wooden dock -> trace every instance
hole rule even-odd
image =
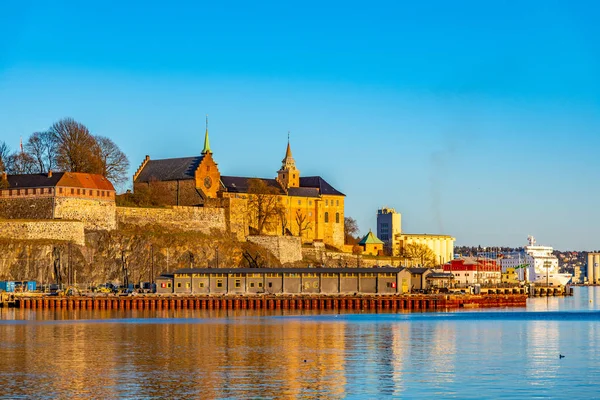
[[[220,297],[198,296],[140,296],[120,297],[116,296],[98,297],[72,296],[59,297],[55,296],[21,297],[16,299],[15,307],[25,309],[50,310],[54,309],[83,310],[212,310],[220,309],[239,310],[348,310],[397,311],[439,311],[462,308],[517,307],[525,307],[528,295],[524,294],[513,294],[509,295],[416,295],[394,296],[326,296],[322,295],[304,296],[226,296]]]

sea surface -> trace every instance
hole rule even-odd
[[[558,398],[581,399],[600,398],[600,287],[577,287],[573,297],[529,299],[527,308],[514,308],[425,313],[350,313],[340,314],[311,312],[194,310],[186,311],[69,311],[0,309],[0,398],[207,398],[315,398],[410,398],[478,398]]]

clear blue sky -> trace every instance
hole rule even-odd
[[[374,227],[379,206],[393,207],[403,214],[403,230],[413,233],[439,233],[455,235],[458,245],[523,245],[528,234],[535,235],[540,243],[563,249],[600,249],[600,23],[600,4],[596,1],[531,1],[249,2],[110,2],[6,0],[0,3],[0,138],[16,148],[20,137],[45,129],[62,117],[70,116],[87,125],[93,133],[111,137],[129,156],[133,171],[147,153],[154,158],[196,155],[201,151],[205,114],[209,113],[211,144],[222,174],[274,177],[284,155],[288,129],[296,162],[303,175],[319,174],[347,195],[346,214],[358,220],[362,233]]]

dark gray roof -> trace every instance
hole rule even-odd
[[[288,189],[288,195],[292,196],[303,197],[313,197],[317,198],[320,197],[318,188],[306,187],[293,187]]]
[[[430,268],[426,268],[420,267],[422,268],[409,268],[409,271],[413,274],[422,274],[430,270]]]
[[[46,174],[32,174],[12,175],[8,175],[7,177],[10,188],[18,188],[53,187],[57,184],[64,174],[64,172],[56,172],[50,177]]]
[[[169,159],[151,160],[148,161],[136,179],[136,182],[149,182],[153,180],[162,181],[185,180],[194,179],[194,173],[204,156],[195,156],[197,157],[173,158]]]
[[[310,177],[300,177],[300,188],[318,188],[321,195],[335,195],[346,196],[334,188],[327,182],[319,176],[314,176]]]
[[[174,271],[173,274],[216,274],[220,273],[224,274],[239,273],[245,274],[252,273],[398,273],[406,268],[400,267],[383,268],[378,268],[191,268],[187,268]],[[164,276],[168,274],[163,274]]]
[[[277,189],[278,193],[284,195],[285,193],[283,189],[276,179],[253,178],[245,177],[225,176],[221,175],[221,181],[227,192],[240,193],[248,193],[248,179],[259,179],[267,184],[267,186]]]
[[[433,278],[434,279],[453,279],[454,277],[455,276],[451,273],[434,272],[428,275],[427,274],[427,279]]]

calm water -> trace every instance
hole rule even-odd
[[[116,313],[112,312],[0,310],[0,398],[303,398],[570,398],[600,398],[600,288],[576,288],[574,298],[530,299],[527,309],[486,310],[443,313],[381,314],[290,314],[193,311]]]

